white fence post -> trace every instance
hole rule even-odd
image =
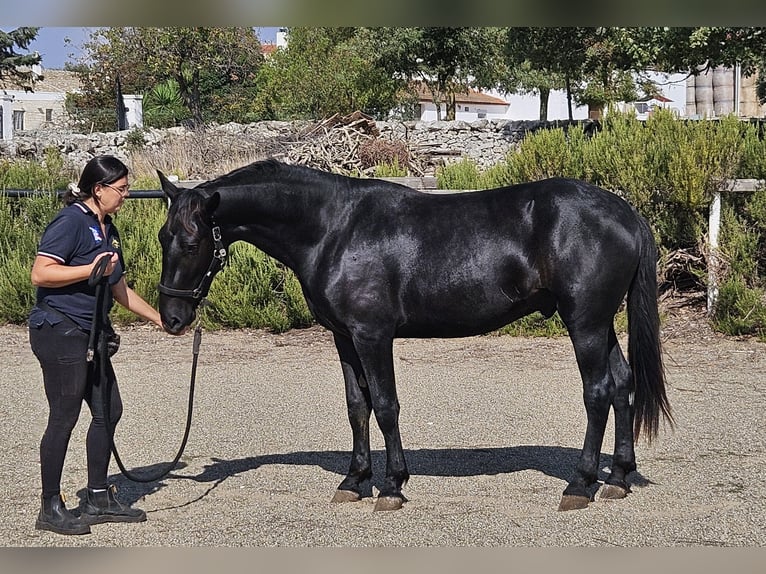
[[[718,253],[718,240],[720,227],[721,205],[721,192],[717,191],[713,194],[713,198],[709,208],[708,243],[709,254],[708,263],[707,314],[712,315],[718,295],[718,288],[717,277],[719,264]]]
[[[722,193],[743,192],[752,192],[762,189],[766,186],[766,180],[748,179],[725,180],[719,190],[714,193],[709,209],[708,242],[709,255],[708,260],[708,280],[707,309],[708,315],[712,315],[719,293],[718,284],[721,267],[721,259],[718,247],[721,216]]]
[[[0,139],[7,141],[11,141],[13,137],[13,96],[8,94],[0,94],[0,112],[1,110],[0,124],[1,128],[0,133]]]

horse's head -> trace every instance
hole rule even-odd
[[[226,257],[226,250],[222,242],[219,228],[215,225],[213,217],[220,200],[219,193],[207,194],[195,189],[181,191],[158,171],[162,188],[169,201],[168,216],[158,235],[162,250],[162,267],[159,288],[159,309],[164,327],[168,333],[181,335],[194,320],[197,308],[208,292],[215,274],[223,267]]]

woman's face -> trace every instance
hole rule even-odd
[[[129,195],[130,187],[126,176],[110,184],[97,184],[95,189],[101,209],[106,213],[111,214],[118,212],[125,200]]]

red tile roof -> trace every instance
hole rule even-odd
[[[467,104],[480,104],[503,105],[508,105],[508,102],[500,98],[483,93],[473,89],[469,88],[467,93],[455,93],[455,99],[456,103]],[[430,89],[424,83],[417,83],[416,88],[420,102],[433,102]]]

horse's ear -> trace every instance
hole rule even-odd
[[[205,209],[208,215],[212,216],[218,207],[220,202],[220,194],[216,191],[207,198],[205,202]]]
[[[175,198],[179,191],[177,187],[159,170],[157,170],[162,189],[168,199],[168,203],[172,202]]]

